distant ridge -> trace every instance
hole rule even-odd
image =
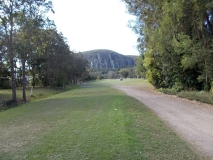
[[[134,58],[128,57],[130,56],[125,56],[121,54],[110,50],[102,49],[96,49],[98,50],[93,50],[89,51],[81,52],[84,57],[89,61],[89,64],[90,68],[121,68],[132,67],[135,65]]]

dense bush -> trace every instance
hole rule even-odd
[[[157,88],[172,88],[177,91],[186,90],[203,90],[208,91],[212,88],[210,83],[213,81],[213,44],[213,1],[184,0],[182,1],[175,0],[171,1],[165,0],[125,0],[129,12],[137,17],[135,21],[131,23],[131,26],[138,35],[138,48],[142,55],[137,65],[141,73],[145,73],[148,80]]]

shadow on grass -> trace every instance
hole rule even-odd
[[[25,102],[23,101],[21,97],[22,97],[22,90],[21,88],[17,88],[16,91],[17,97],[17,101],[16,103],[11,100],[12,93],[8,93],[11,91],[11,89],[5,90],[1,90],[5,92],[1,93],[0,94],[0,112],[3,111],[16,107],[17,107],[23,104],[37,100],[47,98],[51,96],[65,92],[72,90],[80,89],[80,86],[78,85],[71,85],[69,86],[64,87],[66,88],[58,87],[54,88],[46,87],[35,87],[33,90],[33,95],[29,96],[31,95],[27,92],[30,92],[31,88],[29,86],[26,90],[27,97],[27,101]],[[6,91],[7,93],[5,93]]]

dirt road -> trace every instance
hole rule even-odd
[[[178,134],[189,142],[193,145],[199,150],[205,154],[213,160],[213,106],[205,104],[178,98],[176,97],[158,93],[154,91],[147,91],[131,87],[124,86],[114,87],[127,93],[126,94],[133,97],[137,99],[147,106],[152,110],[163,120],[173,128]]]

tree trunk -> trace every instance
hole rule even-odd
[[[9,53],[10,57],[11,69],[11,80],[12,96],[12,101],[15,103],[17,103],[16,92],[16,82],[14,72],[15,74],[14,70],[15,66],[13,59],[14,61],[14,55],[12,43],[13,43],[13,26],[14,28],[13,15],[11,13],[13,13],[13,7],[12,9],[13,4],[11,5],[11,9],[10,16],[11,16],[10,23],[11,27],[10,25],[10,31],[9,42],[8,40],[9,44]]]
[[[23,101],[26,102],[26,81],[25,74],[26,76],[25,71],[25,59],[22,59],[22,85],[23,89],[22,87],[23,91]]]
[[[32,72],[31,72],[33,77],[32,82],[33,89],[35,86],[35,71],[34,73],[35,68],[32,64]]]
[[[14,69],[14,63],[13,58],[10,59],[11,67],[11,81],[12,95],[12,101],[15,103],[17,103],[16,94],[16,82],[14,72],[15,74]]]

